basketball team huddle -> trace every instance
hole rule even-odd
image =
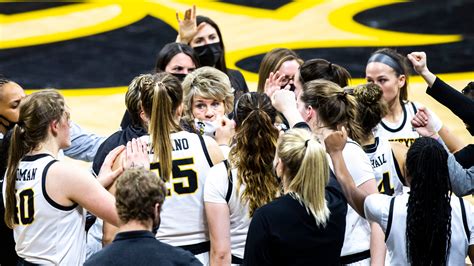
[[[426,93],[449,109],[465,123],[468,131],[474,135],[474,82],[470,83],[460,92],[444,82],[429,70],[426,53],[416,51],[405,56],[390,48],[379,49],[367,56],[365,84],[350,86],[351,74],[342,66],[321,58],[302,60],[295,51],[285,48],[269,50],[260,63],[258,87],[250,92],[243,75],[237,70],[226,68],[224,41],[218,26],[211,18],[197,15],[194,6],[181,17],[178,13],[179,33],[177,40],[164,46],[158,54],[154,73],[138,74],[130,83],[125,96],[126,110],[118,131],[106,138],[87,132],[71,120],[69,107],[59,90],[45,89],[26,95],[21,85],[5,77],[0,77],[0,165],[2,181],[1,265],[360,265],[465,265],[466,257],[474,261],[474,209],[469,201],[461,198],[474,192],[474,145],[465,143],[451,131],[435,113],[420,103],[408,100],[408,78],[412,69],[422,77],[427,85]],[[93,163],[91,169],[85,169],[64,160],[64,156]]]

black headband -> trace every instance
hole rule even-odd
[[[389,66],[395,70],[397,74],[404,74],[403,68],[401,66],[397,61],[390,56],[386,54],[382,53],[374,53],[369,59],[367,63],[368,64],[372,62],[377,62],[385,64]]]

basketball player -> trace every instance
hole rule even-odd
[[[118,224],[118,219],[114,204],[114,198],[104,188],[112,183],[115,178],[122,172],[121,167],[112,172],[110,168],[117,155],[123,150],[123,146],[112,151],[105,161],[104,166],[97,179],[88,172],[61,161],[57,161],[59,150],[66,148],[71,144],[69,113],[65,105],[64,99],[56,90],[44,90],[34,93],[23,99],[19,107],[20,115],[17,123],[13,128],[6,178],[3,188],[5,204],[5,224],[14,230],[14,236],[16,244],[16,251],[20,259],[19,263],[24,264],[32,263],[36,264],[79,265],[85,261],[85,209],[113,224]]]
[[[183,110],[183,91],[180,80],[168,73],[160,73],[152,75],[141,75],[137,81],[141,85],[141,99],[143,111],[142,115],[148,124],[150,155],[150,169],[155,172],[165,181],[167,188],[167,198],[163,206],[161,214],[162,222],[156,235],[159,240],[167,244],[180,247],[191,252],[206,266],[209,262],[209,254],[210,246],[206,218],[204,210],[203,191],[207,173],[213,165],[223,160],[223,156],[216,142],[211,138],[182,130],[178,124]],[[109,242],[114,236],[116,229],[104,223],[104,242]]]
[[[378,84],[382,88],[384,100],[388,103],[389,112],[382,120],[379,125],[376,132],[376,136],[383,137],[393,141],[397,141],[409,147],[419,135],[413,127],[410,122],[421,105],[408,100],[408,84],[409,70],[407,62],[407,58],[392,49],[384,48],[376,51],[372,54],[367,63],[366,70],[366,78],[367,82]],[[435,129],[441,136],[451,152],[457,151],[463,147],[462,142],[450,132],[448,128],[444,126],[439,118],[434,116],[435,124]]]
[[[237,102],[234,118],[236,123],[235,145],[230,149],[229,163],[223,162],[214,166],[210,171],[206,180],[204,195],[206,214],[209,226],[211,245],[211,265],[243,264],[243,260],[245,243],[249,224],[256,209],[276,198],[279,188],[279,183],[272,172],[268,170],[268,165],[272,164],[276,147],[279,131],[274,125],[276,115],[276,111],[271,104],[269,97],[263,93],[252,92],[243,94]]]
[[[405,158],[408,148],[404,145],[398,142],[390,142],[386,139],[379,137],[374,137],[373,131],[388,111],[386,102],[382,98],[383,93],[381,89],[377,84],[370,83],[344,89],[353,95],[358,102],[357,109],[358,114],[355,123],[359,124],[362,129],[364,137],[360,141],[365,152],[369,157],[375,176],[379,192],[387,195],[400,194],[403,192],[403,188],[406,183],[404,176],[405,168]]]
[[[447,163],[448,156],[443,146],[433,139],[424,137],[416,139],[407,153],[407,180],[411,190],[409,194],[404,194],[393,197],[381,194],[369,195],[355,186],[351,176],[347,170],[342,151],[346,143],[347,133],[343,127],[342,131],[338,131],[331,134],[325,139],[326,149],[331,156],[336,174],[350,205],[363,217],[380,224],[385,233],[390,265],[465,265],[465,258],[468,254],[472,262],[474,258],[474,210],[468,201],[452,195]]]

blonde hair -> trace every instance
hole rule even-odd
[[[288,180],[287,189],[291,195],[301,203],[306,209],[308,213],[314,216],[317,225],[325,226],[329,218],[330,212],[325,199],[325,188],[329,180],[329,166],[326,153],[322,146],[317,140],[315,136],[305,129],[291,129],[281,136],[278,146],[277,153],[284,166],[285,176]]]
[[[194,120],[194,117],[192,113],[192,106],[194,97],[198,96],[209,99],[213,99],[224,102],[225,110],[226,114],[232,113],[234,101],[234,96],[230,81],[227,75],[216,68],[204,66],[188,74],[182,84],[184,92],[184,102],[185,106],[183,118],[188,121]]]
[[[183,93],[180,81],[177,78],[170,74],[162,72],[154,75],[146,74],[134,79],[135,82],[140,85],[142,107],[145,113],[150,119],[149,131],[151,140],[153,145],[154,160],[160,159],[160,175],[166,181],[170,180],[172,169],[172,146],[170,134],[174,132],[182,131],[176,119],[177,108],[181,105],[183,97]]]

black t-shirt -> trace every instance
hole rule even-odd
[[[245,246],[244,265],[340,265],[340,254],[344,239],[347,203],[339,184],[332,173],[327,188],[325,197],[331,214],[325,227],[318,227],[313,216],[309,214],[303,206],[291,196],[287,194],[260,208],[255,212],[250,225]]]
[[[117,266],[124,265],[196,265],[202,265],[199,260],[195,258],[193,254],[180,248],[163,243],[156,239],[154,235],[149,231],[130,231],[118,233],[112,243],[94,255],[85,262],[84,266],[101,265],[113,265]]]
[[[461,164],[463,168],[468,169],[474,166],[474,144],[469,144],[462,149],[458,151],[455,153],[454,154],[456,161]]]
[[[245,80],[241,72],[237,70],[231,69],[227,69],[229,79],[234,90],[234,102],[243,94],[249,92],[249,90]]]
[[[122,130],[116,132],[107,138],[101,145],[98,150],[93,162],[92,169],[97,176],[98,174],[107,154],[115,148],[121,145],[126,145],[127,142],[134,138],[138,138],[142,136],[147,134],[147,132],[144,128],[140,127],[135,127],[130,125]]]
[[[13,230],[7,227],[4,221],[4,213],[5,213],[2,190],[4,176],[6,171],[8,156],[8,152],[9,144],[11,137],[12,131],[10,130],[4,135],[3,139],[0,139],[0,198],[0,237],[2,244],[0,259],[0,265],[15,265],[17,261],[18,257],[15,250],[15,244],[13,234]]]

